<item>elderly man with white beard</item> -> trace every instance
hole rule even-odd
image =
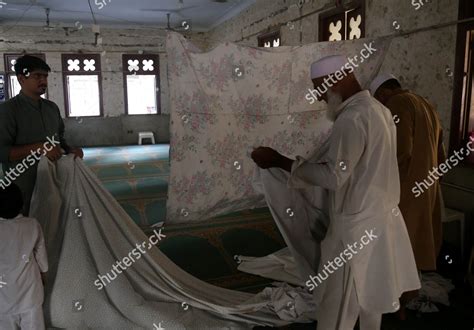
[[[282,206],[295,204],[295,227],[300,222],[317,229],[311,231],[317,233],[318,229],[324,238],[321,243],[321,255],[317,277],[310,276],[307,286],[312,286],[317,307],[318,330],[353,329],[358,319],[362,330],[380,329],[382,314],[396,311],[399,307],[398,301],[403,292],[419,289],[420,283],[410,242],[403,218],[398,208],[400,192],[396,147],[396,127],[389,110],[372,98],[369,92],[362,89],[353,72],[348,72],[345,57],[337,55],[325,57],[311,65],[311,77],[315,88],[327,83],[330,76],[339,71],[344,77],[335,84],[327,86],[327,92],[318,97],[318,101],[324,100],[328,105],[328,114],[334,123],[326,152],[317,159],[307,160],[299,156],[294,161],[267,147],[260,147],[254,150],[251,156],[259,168],[260,183],[272,214],[282,218]],[[310,197],[301,200],[300,189],[311,189],[316,186],[328,190],[328,204],[329,226],[326,234],[320,218],[313,218],[316,213],[306,212],[324,205],[307,205],[314,200]],[[362,239],[369,231],[372,236],[367,244]],[[303,250],[302,255],[312,252]],[[282,204],[276,206],[275,200]],[[288,225],[287,232],[292,232]]]

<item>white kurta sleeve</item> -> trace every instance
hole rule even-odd
[[[48,270],[48,263],[47,252],[45,244],[44,236],[40,225],[41,224],[37,223],[38,229],[38,235],[34,250],[34,256],[39,267],[41,272],[45,274]]]
[[[303,158],[298,156],[292,165],[291,174],[288,183],[288,187],[301,188],[315,186],[322,187],[334,191],[341,187],[351,175],[355,166],[358,162],[364,150],[366,141],[366,134],[357,122],[352,120],[341,118],[336,121],[330,139],[330,146],[324,162],[309,162]]]

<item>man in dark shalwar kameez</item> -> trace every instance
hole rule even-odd
[[[24,202],[23,215],[27,216],[35,183],[39,156],[46,156],[52,161],[56,161],[62,156],[63,152],[67,154],[71,153],[78,157],[83,158],[83,149],[69,147],[64,137],[65,130],[63,121],[58,107],[55,103],[40,97],[46,92],[48,85],[48,73],[52,70],[42,59],[32,56],[26,55],[19,58],[14,66],[17,77],[21,87],[21,93],[0,105],[0,158],[5,176],[2,181],[2,186],[10,185],[14,181],[22,190]],[[16,170],[15,175],[11,173]]]

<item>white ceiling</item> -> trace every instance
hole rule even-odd
[[[91,8],[98,24],[102,26],[131,28],[146,27],[166,27],[167,23],[166,13],[171,13],[171,27],[184,26],[183,21],[190,22],[191,31],[207,31],[238,14],[251,5],[255,3],[256,0],[129,0],[0,0],[0,25],[11,24],[41,26],[46,24],[45,8],[50,8],[50,26],[64,26],[85,25],[93,23]]]

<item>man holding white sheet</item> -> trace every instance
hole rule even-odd
[[[295,203],[294,223],[315,223],[313,214],[304,210],[320,207],[324,204],[306,205],[312,202],[311,197],[303,200],[293,192],[321,187],[328,190],[328,211],[330,222],[325,238],[321,243],[321,259],[318,270],[318,281],[310,281],[316,277],[307,278],[307,286],[312,282],[317,306],[318,330],[352,329],[359,317],[361,330],[380,329],[382,314],[392,312],[399,308],[398,300],[403,292],[421,288],[408,235],[402,216],[398,208],[400,193],[396,148],[396,128],[389,110],[372,98],[367,90],[362,90],[354,74],[347,70],[346,59],[342,56],[328,56],[311,65],[311,78],[316,88],[326,84],[327,92],[317,96],[328,104],[328,115],[335,123],[324,154],[310,160],[299,157],[295,160],[289,159],[271,148],[261,147],[253,151],[252,158],[262,170],[258,170],[262,187],[275,187],[277,180],[282,187],[286,185],[286,189],[263,189],[272,214],[278,213],[277,221],[285,216],[287,204]],[[356,245],[369,231],[375,239],[367,241],[367,245]],[[344,260],[331,270],[327,266],[337,258]],[[351,246],[352,250],[351,257],[344,258],[343,252]],[[328,77],[333,77],[337,71],[338,82],[329,84]],[[287,203],[278,205],[271,202],[287,199]]]
[[[34,56],[25,55],[18,58],[14,67],[21,89],[21,93],[0,105],[0,161],[3,165],[3,170],[6,176],[7,185],[14,181],[22,190],[24,202],[23,215],[28,216],[32,194],[35,186],[38,162],[41,156],[46,156],[52,161],[56,161],[61,158],[63,149],[66,154],[70,153],[83,159],[83,152],[81,148],[73,148],[68,145],[64,137],[65,129],[58,106],[53,102],[40,97],[45,94],[48,86],[48,77],[51,70],[48,64],[41,59]],[[50,145],[44,145],[48,140]]]

